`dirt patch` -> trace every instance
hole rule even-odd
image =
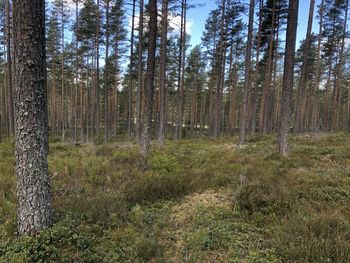
[[[173,223],[173,229],[168,233],[171,237],[174,242],[172,249],[168,253],[167,258],[171,260],[168,262],[178,262],[183,257],[181,256],[183,245],[183,234],[186,230],[191,224],[191,220],[196,214],[200,208],[213,207],[218,207],[229,208],[231,204],[230,196],[227,190],[221,189],[223,190],[210,190],[200,193],[195,193],[187,196],[182,200],[180,204],[175,206],[172,211],[171,220]]]

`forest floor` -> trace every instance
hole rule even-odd
[[[162,148],[154,144],[149,159],[149,168],[143,171],[139,169],[141,161],[137,146],[131,143],[116,143],[105,145],[89,145],[73,146],[56,142],[50,144],[49,167],[53,189],[54,226],[35,237],[16,237],[16,203],[14,167],[15,163],[13,142],[0,143],[0,262],[12,263],[31,262],[222,262],[350,262],[350,133],[333,133],[314,136],[300,135],[291,138],[289,157],[279,157],[275,152],[275,138],[271,136],[251,137],[245,147],[237,147],[238,138],[198,139],[169,142]]]

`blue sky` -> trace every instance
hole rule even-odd
[[[205,22],[209,15],[210,11],[216,8],[215,0],[192,0],[192,3],[195,4],[199,3],[204,4],[204,6],[189,10],[188,17],[187,21],[192,24],[190,28],[191,34],[191,45],[201,44],[201,38],[203,30],[204,30]],[[305,38],[307,28],[309,8],[310,4],[310,0],[299,0],[299,21],[298,25],[297,46],[301,40]],[[318,21],[316,17],[318,13],[318,6],[321,2],[321,0],[316,0],[313,25],[313,32],[318,32]],[[250,0],[245,0],[246,4]],[[256,22],[257,21],[258,17],[255,17]],[[242,18],[247,21],[246,17]]]

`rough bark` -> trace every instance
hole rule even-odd
[[[47,105],[45,35],[45,0],[39,0],[35,1],[29,0],[14,0],[13,4],[14,10],[14,29],[15,71],[15,97],[16,121],[15,125],[16,131],[16,163],[18,206],[18,232],[22,234],[35,235],[41,230],[51,225],[50,179],[49,179],[47,158],[48,150],[48,120]]]
[[[277,147],[278,153],[283,156],[287,155],[287,139],[288,133],[290,129],[291,116],[291,103],[293,91],[294,69],[294,63],[296,40],[298,17],[298,10],[299,0],[289,0],[288,14],[287,27],[286,40],[285,53],[284,70],[282,92],[282,98],[280,112],[280,122],[278,130]]]

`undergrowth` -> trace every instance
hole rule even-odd
[[[205,262],[350,262],[350,256],[350,137],[346,132],[313,136],[296,136],[291,138],[290,146],[291,154],[287,157],[280,157],[275,154],[274,138],[270,136],[249,137],[246,147],[238,148],[236,138],[221,138],[217,140],[202,139],[184,140],[177,142],[167,142],[164,147],[153,146],[149,157],[147,170],[140,169],[142,161],[137,145],[130,143],[116,143],[105,145],[89,145],[73,146],[55,141],[50,143],[49,170],[52,182],[54,217],[53,227],[40,233],[37,237],[18,237],[16,231],[16,192],[14,142],[2,142],[0,148],[0,262]]]

